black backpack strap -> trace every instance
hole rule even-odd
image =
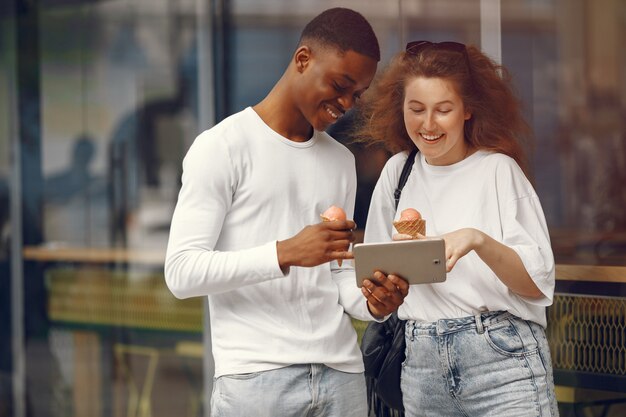
[[[402,170],[397,188],[394,192],[395,208],[397,209],[399,202],[402,190],[409,176],[417,153],[417,149],[413,149],[410,153],[406,161]]]
[[[361,349],[363,353],[369,412],[377,417],[406,417],[402,405],[400,385],[400,375],[389,376],[389,368],[401,373],[399,365],[404,359],[404,329],[405,321],[398,318],[396,310],[389,319],[382,323],[373,321],[369,323],[362,338]],[[410,153],[403,167],[396,190],[394,192],[395,207],[397,211],[402,190],[408,179],[418,150],[414,148]],[[381,385],[387,393],[392,392],[392,397],[387,399],[399,404],[394,404],[395,408],[389,406],[381,396],[383,388],[378,387],[378,380],[383,364],[387,367],[387,383],[390,379],[394,382],[392,387],[388,384]],[[391,358],[391,351],[397,355],[395,359]],[[386,364],[387,360],[394,362]]]

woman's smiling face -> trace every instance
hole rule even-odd
[[[467,154],[469,145],[464,138],[464,122],[472,117],[466,110],[453,82],[440,78],[428,78],[419,76],[407,81],[403,107],[405,126],[409,136],[423,155],[428,163],[432,165],[451,165],[464,159]]]

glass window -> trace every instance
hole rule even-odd
[[[535,134],[534,163],[534,181],[546,213],[557,263],[614,266],[626,266],[626,213],[623,208],[626,203],[624,188],[626,181],[626,149],[624,115],[624,104],[626,100],[626,65],[621,48],[625,18],[622,3],[609,1],[595,4],[527,1],[502,2],[502,48],[503,62],[513,74]]]
[[[11,180],[12,173],[11,152],[15,137],[14,101],[15,85],[14,70],[15,66],[14,27],[14,21],[11,17],[9,7],[0,5],[0,87],[0,120],[0,316],[2,320],[0,327],[0,340],[4,341],[0,346],[0,415],[9,415],[12,411],[12,379],[14,364],[12,349],[12,336],[13,326],[11,310],[13,306],[11,301],[12,279],[11,258],[12,228],[11,221],[12,185]]]
[[[584,395],[607,398],[597,390],[624,392],[624,299],[626,276],[626,76],[626,59],[621,49],[626,17],[620,0],[586,1],[491,0],[362,0],[313,2],[306,0],[106,0],[59,0],[32,2],[2,2],[0,9],[0,86],[0,120],[0,317],[12,317],[10,277],[19,275],[25,295],[24,346],[25,364],[25,406],[33,416],[44,415],[202,415],[204,392],[210,391],[202,362],[209,346],[203,343],[203,299],[176,300],[165,286],[162,269],[170,222],[180,185],[183,156],[201,129],[263,99],[286,68],[305,23],[327,7],[344,6],[360,11],[372,24],[381,44],[380,70],[409,40],[456,41],[500,50],[502,63],[510,70],[535,137],[532,159],[532,177],[547,219],[557,263],[557,295],[549,313],[549,332],[557,383],[566,388],[595,390],[558,397],[562,399]],[[373,188],[389,153],[352,144],[345,128],[351,123],[349,114],[329,132],[351,149],[356,159],[358,183],[355,219],[362,233]],[[11,378],[16,369],[11,352],[13,327],[2,325],[0,355],[0,416],[11,401]],[[12,228],[12,193],[21,191],[23,230]],[[11,263],[11,244],[23,241],[23,265],[15,275],[16,262]],[[18,19],[13,4],[24,3]],[[19,165],[12,157],[13,144],[18,150]]]
[[[557,393],[562,404],[580,412],[591,407],[582,400],[596,400],[608,415],[621,415],[624,411],[623,399],[626,388],[624,358],[626,354],[623,341],[626,286],[626,191],[626,126],[624,122],[626,95],[626,64],[622,48],[626,19],[623,3],[614,1],[592,2],[532,1],[502,1],[501,19],[502,35],[502,60],[512,74],[535,136],[532,162],[533,180],[545,212],[557,265],[556,270],[557,281],[554,303],[548,310],[548,335],[551,345],[556,384],[561,385]]]
[[[178,300],[166,289],[162,269],[170,222],[179,187],[182,158],[190,140],[196,133],[197,16],[195,0],[111,0],[104,2],[49,2],[32,11],[35,39],[29,60],[35,64],[39,83],[39,101],[32,103],[41,116],[33,125],[40,127],[37,155],[22,168],[41,186],[24,188],[25,197],[37,202],[28,213],[41,228],[25,242],[24,288],[27,295],[25,335],[27,407],[35,415],[200,415],[203,387],[202,354],[203,299]]]

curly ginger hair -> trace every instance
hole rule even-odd
[[[452,82],[464,105],[466,111],[473,115],[464,125],[465,139],[471,146],[479,149],[502,153],[513,158],[528,175],[528,164],[523,145],[528,144],[532,133],[522,115],[521,104],[514,92],[510,75],[507,70],[473,46],[467,46],[464,53],[434,47],[422,49],[418,54],[403,52],[396,55],[389,65],[376,79],[357,106],[354,141],[368,145],[381,145],[392,153],[414,149],[415,147],[406,130],[403,117],[404,96],[406,84],[416,77],[441,78]]]

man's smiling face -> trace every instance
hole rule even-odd
[[[355,102],[369,86],[376,72],[377,63],[374,59],[351,50],[343,52],[331,47],[317,47],[314,52],[308,49],[308,58],[297,57],[301,75],[295,99],[299,109],[306,120],[318,131],[323,131],[338,120],[344,113],[354,106]]]

